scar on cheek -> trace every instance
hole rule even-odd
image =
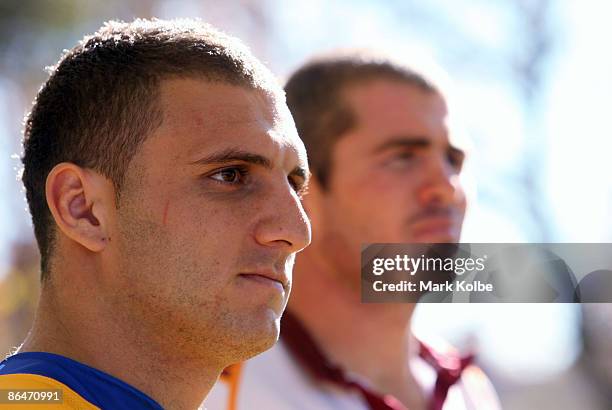
[[[169,206],[169,200],[168,200],[165,205],[163,213],[163,217],[162,221],[163,225],[166,225],[167,221],[168,210]]]

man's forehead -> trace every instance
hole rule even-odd
[[[278,99],[275,104],[276,116],[276,120],[272,129],[270,129],[270,135],[273,141],[281,147],[293,153],[296,157],[299,164],[307,170],[308,166],[307,154],[305,146],[303,142],[299,136],[292,116],[283,97],[283,99]]]
[[[181,140],[185,154],[192,156],[209,150],[213,151],[228,146],[243,146],[252,150],[266,151],[266,156],[282,155],[281,161],[292,160],[302,166],[307,163],[304,145],[298,136],[291,116],[282,96],[274,93],[221,83],[214,83],[196,79],[174,79],[162,82],[160,97],[164,119],[162,127],[167,135],[170,132],[174,133],[173,137]]]
[[[382,79],[373,81],[369,83],[348,87],[344,93],[344,98],[353,112],[355,124],[353,131],[363,131],[359,137],[367,139],[366,144],[374,146],[402,140],[413,140],[428,141],[431,145],[448,146],[463,150],[467,148],[465,135],[457,126],[450,114],[446,99],[438,92],[431,90],[424,90],[414,85],[403,82]]]
[[[261,93],[248,88],[220,82],[213,82],[202,79],[192,78],[174,78],[162,81],[160,85],[160,103],[165,120],[172,120],[177,118],[183,121],[190,120],[196,122],[198,126],[207,127],[215,127],[257,121],[271,121],[275,113],[275,107],[271,100]]]

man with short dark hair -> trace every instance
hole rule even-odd
[[[197,21],[136,20],[130,23],[109,22],[62,57],[37,97],[25,127],[23,180],[42,259],[42,291],[35,322],[22,347],[0,364],[0,389],[13,391],[38,390],[57,392],[65,408],[84,409],[193,409],[198,407],[224,368],[270,348],[278,338],[280,317],[289,295],[294,254],[310,243],[310,226],[299,199],[309,173],[305,151],[284,100],[283,92],[267,69],[239,42]],[[51,395],[45,403],[58,404],[59,397]],[[9,407],[25,396],[13,394]]]
[[[242,365],[241,371],[226,369],[234,382],[216,385],[206,402],[210,410],[226,409],[225,399],[229,393],[239,409],[359,409],[384,410],[497,409],[496,395],[481,371],[451,349],[429,340],[424,344],[412,335],[410,325],[415,304],[363,304],[360,300],[360,250],[364,243],[435,243],[458,242],[466,206],[466,198],[460,182],[465,151],[449,124],[447,101],[439,85],[424,73],[387,57],[363,52],[345,52],[316,58],[293,74],[286,85],[287,100],[299,133],[306,146],[313,176],[303,202],[312,223],[314,241],[296,259],[295,284],[288,308],[282,319],[280,342],[270,350]]]

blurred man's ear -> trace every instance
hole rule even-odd
[[[48,175],[46,181],[46,200],[59,231],[75,242],[92,252],[100,252],[105,248],[109,240],[109,215],[110,207],[114,207],[114,195],[108,195],[114,191],[112,182],[103,176],[92,170],[83,168],[71,163],[60,163],[54,167]]]

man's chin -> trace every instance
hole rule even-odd
[[[238,361],[243,361],[251,358],[270,349],[277,343],[279,336],[279,328],[278,323],[265,326],[254,329],[249,329],[240,335],[238,354]]]

